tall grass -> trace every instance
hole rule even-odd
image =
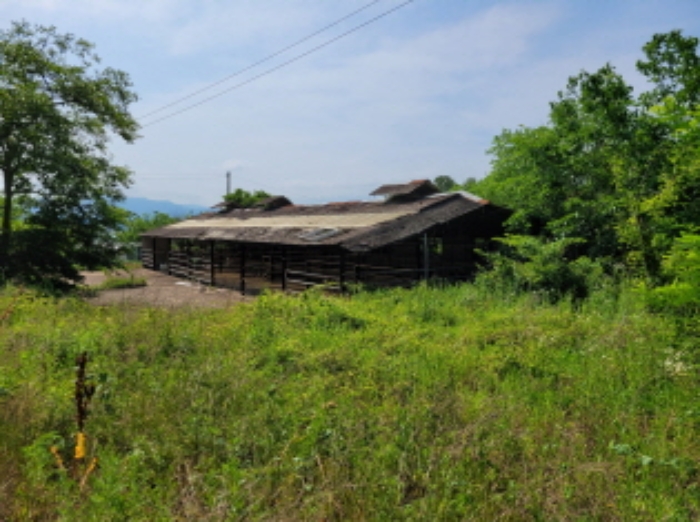
[[[504,298],[471,285],[355,294],[351,299],[308,293],[295,297],[271,294],[228,310],[162,310],[150,308],[94,307],[73,299],[53,300],[7,292],[0,297],[0,313],[11,308],[0,328],[0,519],[17,520],[643,520],[696,520],[700,515],[698,476],[700,414],[695,340],[677,331],[675,323],[644,311],[633,294],[599,292],[575,308],[569,303],[547,304],[527,296]],[[100,464],[83,490],[60,476],[48,447],[72,444],[75,428],[72,397],[75,356],[88,352],[92,377],[97,384],[87,428]]]

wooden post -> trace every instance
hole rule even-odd
[[[428,236],[427,232],[423,234],[423,258],[424,280],[428,280],[429,276],[430,266],[430,254],[429,247]]]
[[[272,249],[268,252],[270,252],[269,258],[268,271],[269,282],[272,284],[274,280],[274,249]]]
[[[245,272],[246,250],[245,243],[241,243],[240,250],[240,290],[242,295],[245,295]]]
[[[286,248],[283,248],[282,253],[282,289],[284,293],[287,289],[287,252]]]
[[[215,285],[215,263],[214,254],[215,250],[214,245],[214,240],[210,241],[210,285],[213,286]]]
[[[151,248],[152,254],[151,264],[150,268],[153,270],[157,270],[156,255],[156,239],[154,236],[152,239],[152,250]],[[167,255],[166,258],[167,260]]]
[[[345,291],[345,252],[341,250],[340,254],[339,279],[340,290],[341,294],[346,292]]]
[[[421,268],[424,264],[422,251],[424,247],[423,246],[423,240],[420,236],[417,242],[415,242],[415,267],[416,268],[407,273],[410,278],[412,282],[415,278],[417,280],[421,278]]]

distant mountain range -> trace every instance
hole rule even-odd
[[[160,212],[177,217],[183,217],[189,214],[198,214],[212,209],[207,207],[196,205],[179,204],[165,200],[154,200],[146,198],[132,197],[128,197],[118,206],[137,214],[143,214],[156,212]]]

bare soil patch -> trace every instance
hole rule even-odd
[[[166,307],[227,307],[238,303],[251,301],[253,297],[243,295],[237,291],[228,289],[209,287],[196,282],[175,277],[156,271],[141,268],[131,271],[136,278],[145,278],[148,283],[146,287],[105,290],[98,290],[96,296],[87,298],[88,301],[96,305],[130,304]],[[84,284],[90,287],[97,287],[107,278],[103,272],[83,272]],[[129,272],[115,274],[120,277],[129,277]]]

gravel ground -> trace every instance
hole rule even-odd
[[[100,290],[95,297],[88,297],[88,301],[96,305],[126,304],[168,307],[225,307],[242,302],[250,302],[254,297],[244,296],[233,290],[208,287],[195,282],[174,277],[155,271],[144,269],[137,269],[132,272],[136,278],[144,277],[147,282],[147,286],[138,288],[107,290]],[[83,272],[84,284],[93,287],[102,283],[107,278],[103,272]],[[124,276],[129,277],[125,272]]]

